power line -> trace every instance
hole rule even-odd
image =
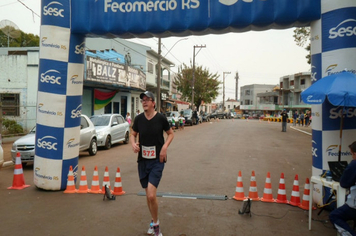
[[[32,14],[38,16],[40,18],[41,18],[40,15],[39,15],[33,10],[26,5],[22,2],[20,0],[16,0],[32,12]]]

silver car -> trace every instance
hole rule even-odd
[[[129,130],[130,130],[128,122],[126,122],[123,116],[119,114],[104,114],[102,115],[94,115],[90,117],[90,118],[94,125],[98,136],[98,147],[102,146],[106,148],[106,149],[110,149],[113,144],[123,141],[126,145],[129,141]]]
[[[28,134],[15,141],[12,147],[11,154],[13,163],[15,163],[16,159],[17,152],[19,152],[21,156],[21,161],[23,165],[26,165],[27,163],[32,164],[34,160],[35,152],[35,141],[36,125]],[[96,155],[97,151],[97,136],[95,128],[92,122],[87,116],[82,114],[81,117],[80,141],[80,146],[79,150],[82,151],[88,150],[90,155]]]

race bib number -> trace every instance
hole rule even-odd
[[[142,146],[142,157],[146,159],[155,159],[156,157],[156,148],[155,146],[151,146],[147,147],[148,146]]]

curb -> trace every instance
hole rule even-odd
[[[306,131],[301,130],[292,126],[289,127],[297,131],[304,133],[308,135],[312,135],[313,134]]]
[[[15,164],[11,161],[6,161],[8,162],[4,162],[2,166],[2,167],[6,167],[14,165]]]

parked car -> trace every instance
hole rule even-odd
[[[2,138],[0,133],[0,170],[2,167],[4,162],[4,158],[2,144]]]
[[[192,109],[187,109],[183,110],[183,115],[185,119],[185,125],[190,125],[192,126],[193,124],[197,124],[196,120],[197,119],[193,117],[193,113]]]
[[[104,114],[102,115],[94,115],[90,117],[90,118],[94,125],[97,133],[98,139],[98,147],[104,146],[106,149],[110,149],[113,144],[123,141],[126,145],[129,141],[129,125],[122,115],[118,114]]]
[[[167,112],[166,115],[168,121],[170,125],[171,126],[173,115],[174,114],[175,125],[178,130],[179,123],[179,119],[180,113],[177,111],[170,111],[172,112]]]
[[[211,114],[206,112],[202,114],[202,121],[205,122],[209,122],[210,120],[210,116]]]
[[[36,125],[28,134],[20,138],[14,142],[12,147],[11,154],[13,163],[17,162],[16,161],[16,156],[18,151],[21,156],[21,161],[23,165],[32,164],[34,160],[35,152],[35,145],[36,141],[35,139],[36,129]],[[81,116],[80,137],[80,146],[79,150],[82,151],[88,150],[90,155],[96,155],[97,151],[97,134],[94,126],[90,119],[86,115],[82,114]]]

